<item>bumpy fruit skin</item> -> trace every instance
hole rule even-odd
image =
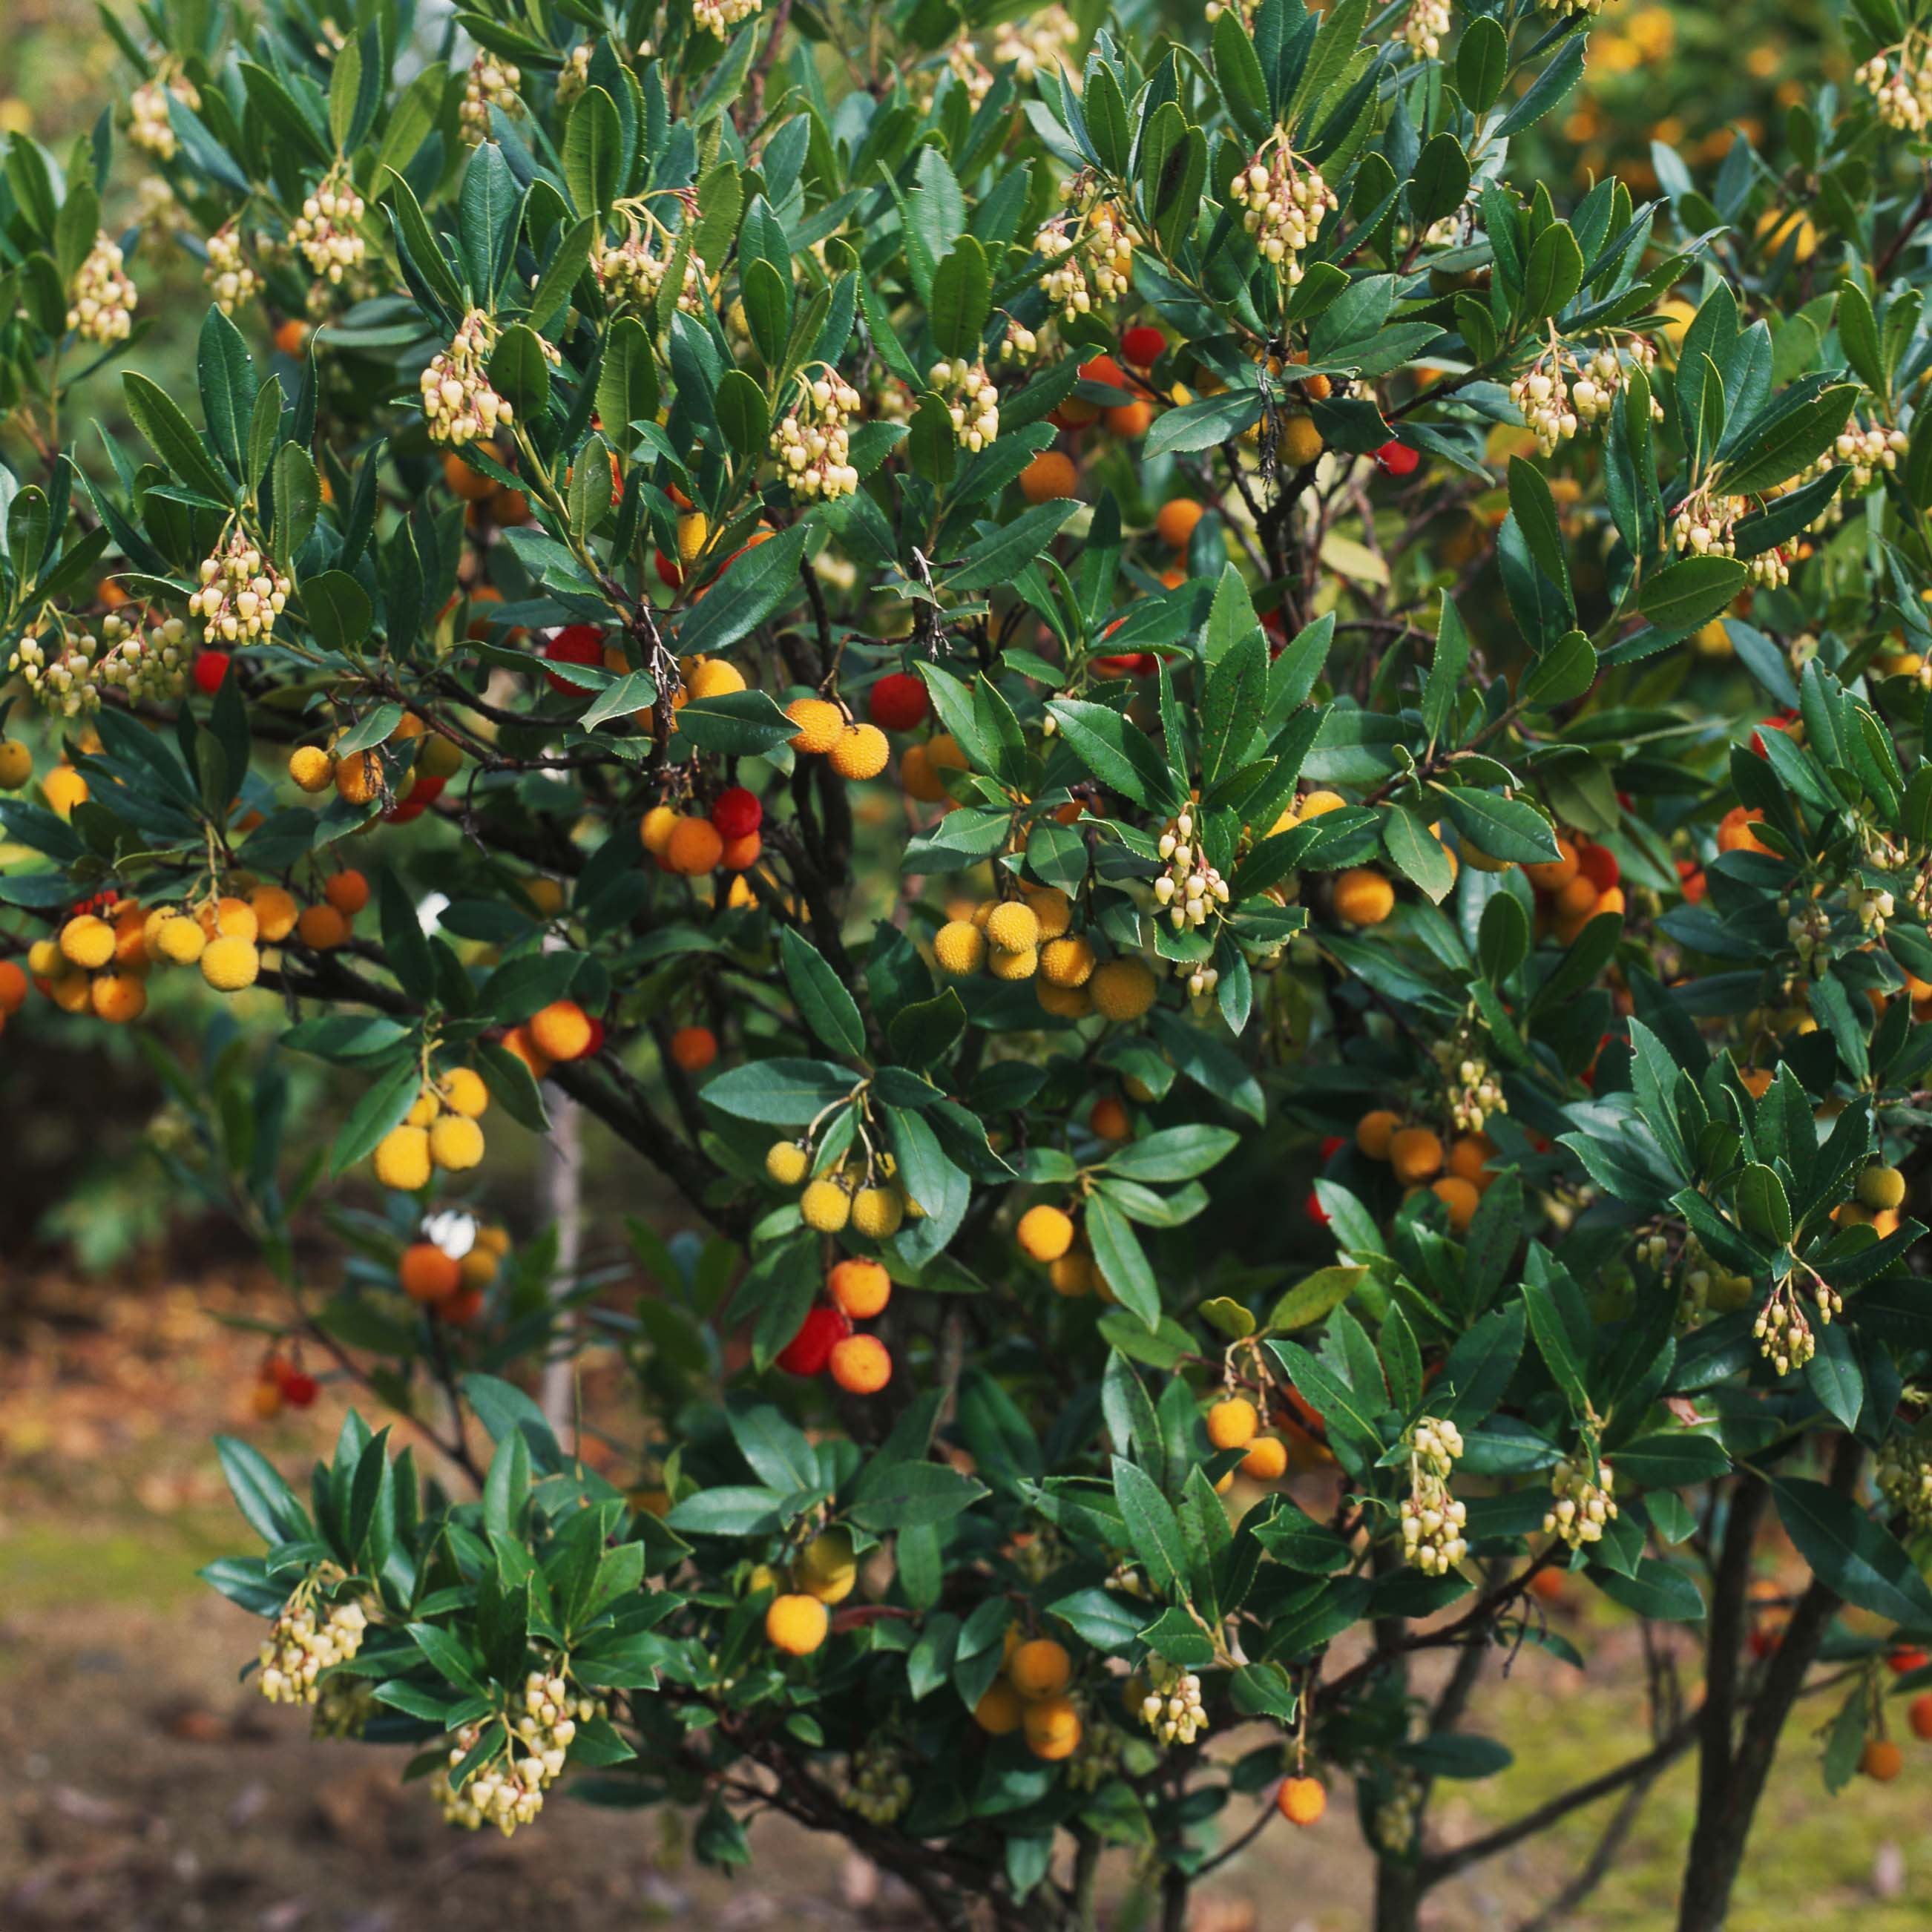
[[[904,1210],[901,1198],[895,1190],[869,1186],[860,1189],[853,1198],[850,1225],[854,1231],[869,1240],[882,1242],[896,1232],[904,1220]]]
[[[1396,1179],[1406,1185],[1417,1184],[1430,1180],[1441,1171],[1444,1152],[1440,1138],[1429,1129],[1418,1126],[1402,1129],[1394,1136],[1390,1144],[1390,1157]]]
[[[778,1142],[772,1144],[765,1158],[767,1175],[780,1186],[789,1187],[802,1183],[809,1166],[809,1157],[805,1148],[794,1142]]]
[[[829,748],[829,759],[833,770],[842,777],[853,782],[872,779],[884,770],[890,755],[890,746],[883,732],[873,724],[854,722],[844,726]]]
[[[1029,504],[1036,506],[1054,499],[1072,497],[1077,483],[1077,473],[1072,460],[1060,451],[1048,450],[1034,458],[1021,472],[1018,479],[1020,490]]]
[[[1432,1184],[1432,1190],[1446,1207],[1451,1232],[1459,1236],[1467,1232],[1480,1203],[1480,1196],[1474,1185],[1459,1176],[1450,1174],[1436,1179]]]
[[[830,752],[844,728],[845,720],[838,706],[826,700],[806,698],[795,700],[786,707],[786,715],[798,729],[789,742],[794,751],[808,754],[823,754]]]
[[[1294,1777],[1285,1780],[1277,1795],[1277,1806],[1282,1816],[1298,1826],[1305,1828],[1316,1823],[1324,1814],[1328,1803],[1325,1789],[1318,1780],[1306,1777]]]
[[[904,672],[889,673],[876,681],[868,694],[868,712],[873,723],[885,730],[910,731],[923,722],[929,713],[930,703],[926,686],[920,677]]]
[[[1288,1460],[1286,1444],[1278,1437],[1262,1436],[1254,1441],[1240,1466],[1243,1473],[1255,1481],[1266,1483],[1279,1480],[1286,1473]]]
[[[1042,1699],[1027,1706],[1022,1720],[1028,1748],[1035,1756],[1044,1761],[1057,1762],[1066,1759],[1078,1748],[1082,1732],[1082,1720],[1076,1706],[1064,1696]]]
[[[1012,1686],[1022,1697],[1031,1700],[1058,1696],[1065,1691],[1072,1675],[1071,1658],[1064,1646],[1050,1638],[1037,1638],[1018,1646],[1008,1660],[1006,1674]]]
[[[1043,1203],[1028,1210],[1018,1224],[1016,1237],[1023,1251],[1034,1261],[1044,1264],[1057,1261],[1068,1253],[1075,1234],[1072,1220],[1063,1210]]]
[[[1556,839],[1560,857],[1555,860],[1526,864],[1522,869],[1533,885],[1540,891],[1554,894],[1559,892],[1577,875],[1580,862],[1576,848],[1569,838],[1560,836]]]
[[[527,1022],[530,1039],[540,1053],[551,1062],[572,1060],[582,1056],[590,1048],[592,1037],[590,1021],[580,1006],[572,1000],[559,1000],[542,1009]]]
[[[775,1358],[776,1365],[788,1373],[808,1378],[824,1372],[834,1346],[852,1333],[850,1322],[838,1309],[820,1304],[808,1310],[797,1333]]]
[[[457,1293],[463,1286],[460,1262],[431,1243],[418,1242],[405,1249],[398,1263],[398,1280],[406,1294],[412,1300],[425,1304],[441,1301]]]
[[[687,699],[704,700],[733,694],[747,688],[746,679],[737,667],[722,659],[704,658],[694,664],[685,680]]]
[[[871,1395],[884,1388],[890,1379],[892,1368],[890,1353],[875,1335],[854,1334],[837,1342],[831,1349],[827,1366],[835,1382],[848,1394]]]
[[[1082,935],[1068,935],[1048,940],[1040,950],[1040,972],[1052,985],[1070,989],[1086,986],[1094,972],[1096,963],[1092,945]]]
[[[722,857],[724,842],[717,827],[708,819],[687,815],[679,819],[671,830],[662,856],[671,871],[687,876],[698,876],[716,871]]]
[[[1258,1415],[1253,1405],[1244,1398],[1234,1396],[1217,1402],[1209,1410],[1204,1422],[1210,1442],[1216,1450],[1246,1448],[1253,1440],[1258,1426]]]
[[[1393,911],[1396,898],[1393,885],[1386,878],[1371,868],[1352,868],[1337,876],[1334,887],[1334,904],[1336,916],[1346,922],[1355,926],[1373,926],[1384,922]]]
[[[1087,985],[1096,1011],[1110,1021],[1124,1022],[1141,1018],[1152,1007],[1158,993],[1158,982],[1150,969],[1137,958],[1123,958],[1108,960],[1096,968]]]
[[[830,1614],[826,1605],[809,1594],[796,1594],[777,1596],[766,1610],[764,1627],[767,1640],[776,1649],[793,1656],[806,1656],[818,1650],[824,1644],[829,1629]]]
[[[292,896],[280,886],[266,885],[256,886],[250,895],[249,903],[256,916],[259,938],[271,943],[278,943],[286,938],[296,926],[300,909]]]
[[[1903,1204],[1906,1191],[1904,1175],[1896,1168],[1876,1165],[1867,1168],[1860,1175],[1858,1186],[1858,1198],[1864,1206],[1876,1213],[1896,1210]]]
[[[345,944],[351,934],[347,919],[334,905],[325,902],[305,908],[297,920],[296,934],[302,944],[315,951],[330,951]]]
[[[259,918],[250,902],[234,896],[225,896],[218,900],[211,914],[205,910],[202,916],[209,938],[235,938],[254,941],[260,937]]]
[[[720,794],[710,808],[710,818],[723,839],[728,843],[759,832],[762,823],[764,808],[756,795],[743,786],[732,786]]]
[[[450,1172],[464,1172],[479,1165],[485,1148],[482,1131],[474,1120],[460,1114],[446,1113],[436,1120],[429,1130],[431,1158],[436,1167]]]
[[[717,1038],[709,1028],[697,1025],[678,1028],[671,1034],[669,1043],[670,1054],[675,1064],[687,1072],[699,1072],[711,1065],[717,1058],[718,1049]]]
[[[1094,1009],[1091,998],[1086,988],[1060,987],[1042,977],[1036,981],[1036,995],[1042,1010],[1058,1018],[1076,1020],[1087,1017]]]
[[[1034,978],[1038,968],[1039,956],[1036,949],[1030,947],[1016,952],[994,946],[987,956],[987,967],[993,976],[1003,981],[1016,982]]]
[[[368,905],[370,891],[366,877],[359,870],[348,868],[332,875],[324,886],[324,896],[328,903],[346,918],[352,918]]]
[[[848,1257],[837,1262],[828,1274],[826,1288],[833,1302],[845,1315],[855,1320],[872,1319],[883,1312],[890,1299],[892,1283],[886,1269],[874,1261]]]
[[[371,748],[352,753],[337,761],[333,776],[338,795],[351,804],[365,804],[374,800],[380,792],[383,774],[382,763],[378,753]]]
[[[1019,901],[1007,901],[994,906],[986,920],[986,934],[991,944],[1006,952],[1020,952],[1034,948],[1040,941],[1039,920],[1031,907]]]
[[[334,780],[334,760],[324,748],[315,746],[299,746],[290,754],[288,769],[291,778],[305,794],[319,794],[329,788]]]
[[[443,1102],[452,1112],[474,1119],[482,1117],[488,1109],[490,1096],[486,1084],[479,1075],[467,1066],[457,1066],[443,1074],[439,1086]]]
[[[1326,444],[1311,417],[1298,415],[1288,417],[1281,426],[1277,447],[1280,459],[1290,467],[1299,469],[1316,461],[1322,453]]]
[[[1072,904],[1067,893],[1056,887],[1023,885],[1021,889],[1023,898],[1036,916],[1040,942],[1050,941],[1066,934],[1071,924]]]
[[[934,938],[934,955],[940,970],[956,977],[968,976],[979,971],[984,964],[987,948],[985,935],[968,920],[951,920],[940,927]]]
[[[148,1001],[144,981],[133,974],[116,972],[98,974],[92,981],[90,995],[93,1010],[98,1017],[112,1024],[128,1024],[141,1016]]]
[[[834,1233],[842,1231],[850,1220],[852,1196],[846,1189],[830,1178],[820,1178],[807,1185],[800,1198],[800,1212],[807,1226],[820,1232]]]
[[[105,921],[92,914],[82,914],[68,920],[61,929],[58,941],[62,953],[72,964],[92,970],[104,966],[115,955],[114,931]]]
[[[1400,1115],[1390,1109],[1373,1109],[1361,1116],[1356,1124],[1355,1140],[1358,1150],[1370,1159],[1382,1161],[1390,1160],[1392,1142],[1402,1126]]]
[[[224,935],[210,942],[200,956],[200,969],[207,983],[223,992],[236,992],[253,985],[258,976],[260,963],[258,950],[250,939]]]
[[[400,1192],[415,1192],[428,1185],[432,1168],[428,1131],[423,1128],[399,1126],[385,1136],[375,1150],[373,1163],[376,1178],[382,1185]]]
[[[993,1736],[1007,1736],[1021,1728],[1024,1720],[1025,1706],[1015,1689],[1002,1678],[996,1678],[980,1699],[973,1712],[974,1721],[982,1730]]]

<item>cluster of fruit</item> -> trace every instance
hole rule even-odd
[[[756,865],[762,853],[763,805],[757,796],[743,786],[732,786],[719,793],[705,813],[682,812],[667,802],[653,806],[644,814],[638,827],[640,842],[663,871],[694,878],[721,871],[742,875]]]
[[[891,1280],[882,1264],[868,1259],[846,1257],[833,1264],[826,1278],[826,1300],[809,1308],[793,1338],[773,1358],[780,1370],[806,1378],[828,1372],[838,1388],[854,1395],[872,1395],[886,1386],[892,1374],[890,1351],[877,1335],[854,1331],[854,1322],[872,1319],[884,1312],[891,1295]]]
[[[452,1172],[464,1172],[479,1165],[484,1153],[484,1138],[478,1122],[490,1102],[488,1089],[482,1078],[470,1067],[460,1066],[425,1077],[403,1121],[388,1132],[378,1144],[372,1160],[377,1179],[387,1186],[411,1192],[428,1184],[432,1168]]]
[[[891,754],[888,740],[876,725],[854,720],[842,704],[827,699],[808,697],[793,700],[785,708],[785,714],[796,728],[789,742],[794,751],[803,755],[825,757],[833,771],[847,780],[864,781],[875,777],[884,770]]]
[[[419,1239],[404,1248],[398,1262],[397,1280],[405,1295],[444,1322],[460,1328],[474,1322],[482,1310],[484,1294],[494,1281],[511,1246],[508,1233],[499,1225],[478,1225],[463,1218],[445,1228],[433,1221],[430,1228],[439,1238]]]
[[[1085,1726],[1079,1707],[1068,1694],[1072,1676],[1072,1660],[1064,1646],[1050,1637],[1024,1638],[1016,1625],[1006,1632],[1003,1670],[979,1700],[974,1712],[976,1724],[990,1736],[1003,1736],[1019,1732],[1032,1755],[1047,1762],[1070,1759],[1081,1744]]]
[[[1406,1191],[1426,1186],[1444,1204],[1452,1232],[1459,1235],[1466,1232],[1486,1190],[1496,1178],[1489,1169],[1496,1150],[1492,1143],[1480,1133],[1458,1135],[1447,1145],[1434,1129],[1420,1124],[1405,1124],[1401,1115],[1392,1109],[1376,1108],[1364,1114],[1358,1121],[1354,1138],[1357,1148],[1367,1159],[1389,1164],[1396,1179]]]
[[[264,1358],[250,1394],[250,1407],[257,1419],[269,1420],[278,1414],[284,1406],[304,1409],[313,1405],[320,1390],[316,1377],[300,1369],[298,1363],[275,1351]]]

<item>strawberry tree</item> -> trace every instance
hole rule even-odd
[[[1932,1022],[1931,439],[1921,428],[1928,26],[1918,0],[1843,9],[1844,73],[1701,177],[1661,147],[1648,199],[1613,177],[1558,195],[1552,115],[1582,83],[1598,3],[1210,4],[1204,19],[913,4],[853,16],[832,0],[470,5],[434,29],[406,4],[146,6],[117,23],[128,98],[64,156],[14,135],[0,178],[0,650],[4,658],[0,1001],[12,1027],[125,1025],[226,1005],[200,1054],[156,1047],[175,1098],[157,1157],[248,1229],[290,1287],[259,1408],[352,1381],[394,1420],[350,1422],[302,1496],[243,1442],[220,1452],[261,1552],[208,1574],[268,1627],[254,1679],[329,1734],[394,1746],[454,1826],[539,1832],[550,1795],[689,1810],[701,1858],[740,1864],[759,1810],[845,1835],[950,1926],[1090,1927],[1110,1852],[1180,1926],[1190,1888],[1280,1818],[1311,1829],[1342,1789],[1376,1857],[1376,1924],[1411,1927],[1430,1887],[1603,1798],[1619,1802],[1582,1896],[1654,1778],[1686,1754],[1701,1766],[1679,1923],[1722,1924],[1764,1778],[1798,1696],[1834,1688],[1824,1779],[1899,1773],[1898,1732],[1932,1730],[1928,1313],[1915,1262]],[[1478,1685],[1523,1643],[1588,1667],[1544,1607],[1559,1582],[1642,1621],[1655,1665],[1631,1756],[1482,1836],[1445,1836],[1432,1802],[1510,1758],[1468,1722]],[[616,1231],[580,1264],[498,1223],[485,1141],[543,1135],[566,1106],[607,1127],[649,1207],[627,1229],[652,1286],[632,1316],[605,1297]],[[614,1344],[633,1396],[586,1441],[526,1391],[540,1362]],[[185,388],[138,366],[184,329],[152,292],[184,266],[202,285]],[[1774,1521],[1806,1570],[1794,1594],[1759,1574]],[[322,1136],[296,1091],[340,1100]]]

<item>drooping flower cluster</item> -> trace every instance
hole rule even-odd
[[[976,454],[995,440],[999,427],[997,392],[982,362],[958,358],[949,361],[943,358],[932,366],[928,376],[933,389],[948,403],[956,439],[960,445]]]
[[[1462,1533],[1466,1520],[1466,1506],[1450,1496],[1448,1480],[1463,1450],[1463,1440],[1455,1424],[1426,1416],[1416,1424],[1410,1439],[1410,1495],[1401,1504],[1401,1526],[1406,1561],[1429,1576],[1442,1576],[1460,1563],[1467,1552],[1467,1542]]]
[[[158,71],[153,80],[134,88],[129,97],[130,120],[128,134],[131,144],[164,161],[173,159],[178,150],[178,142],[170,116],[168,103],[171,94],[190,110],[200,106],[199,93],[184,76]]]
[[[1922,131],[1932,116],[1932,41],[1916,47],[1910,43],[1875,54],[1857,69],[1854,79],[1872,96],[1879,118],[1887,128],[1913,134]]]
[[[1580,418],[1572,402],[1563,358],[1554,352],[1540,357],[1511,384],[1510,395],[1535,439],[1539,453],[1547,458],[1577,433]]]
[[[1121,1759],[1126,1741],[1124,1734],[1114,1725],[1101,1720],[1084,1724],[1079,1743],[1064,1772],[1067,1784],[1076,1790],[1094,1791],[1114,1774]]]
[[[1932,1530],[1932,1442],[1913,1438],[1888,1442],[1880,1451],[1874,1464],[1874,1480],[1881,1496],[1893,1511],[1904,1513],[1911,1533],[1919,1535]]]
[[[260,1650],[261,1693],[272,1702],[316,1705],[319,1698],[318,1680],[325,1669],[353,1658],[362,1646],[368,1621],[360,1604],[352,1600],[338,1604],[319,1617],[312,1592],[304,1589],[292,1598],[276,1618]]]
[[[821,365],[822,373],[814,376],[800,373],[798,397],[791,410],[773,427],[770,448],[789,490],[795,499],[832,500],[856,490],[860,478],[850,461],[848,422],[862,407],[860,394],[830,365]]]
[[[1264,259],[1276,265],[1288,286],[1300,283],[1304,272],[1299,258],[1312,240],[1326,213],[1339,208],[1339,200],[1316,168],[1295,160],[1284,134],[1279,134],[1234,176],[1228,191],[1231,202],[1244,210],[1244,224]]]
[[[693,20],[696,26],[722,40],[728,37],[732,28],[760,11],[760,0],[693,0]]]
[[[244,257],[242,238],[232,225],[224,226],[208,238],[207,260],[202,278],[218,307],[226,315],[232,315],[237,308],[254,298],[260,287],[258,277]]]
[[[291,235],[315,274],[332,284],[340,284],[346,270],[359,266],[367,255],[366,242],[354,226],[365,214],[365,202],[344,169],[332,170],[304,202],[301,214],[292,226]]]
[[[1016,320],[1010,317],[998,352],[1001,362],[1030,362],[1038,352],[1038,339],[1034,332]]]
[[[991,57],[995,68],[1011,64],[1019,82],[1029,84],[1042,72],[1064,71],[1077,89],[1078,82],[1069,55],[1080,38],[1078,26],[1064,7],[1054,2],[1017,19],[1004,20],[997,26]]]
[[[591,42],[582,42],[574,47],[561,68],[556,83],[556,99],[559,106],[566,106],[578,98],[588,87],[590,62],[593,49]]]
[[[494,106],[513,118],[520,116],[524,110],[518,93],[521,79],[520,70],[509,62],[488,52],[479,52],[472,62],[466,75],[459,119],[465,140],[476,146],[490,139],[490,110]]]
[[[1156,902],[1167,910],[1171,926],[1178,931],[1204,925],[1210,914],[1229,902],[1228,884],[1193,842],[1196,827],[1192,812],[1184,810],[1164,827],[1156,848],[1167,870],[1154,880],[1153,890]]]
[[[101,637],[104,648],[97,664],[99,680],[123,691],[132,701],[169,701],[178,698],[184,692],[192,658],[185,622],[172,615],[154,620],[144,636],[138,625],[110,614],[101,623]]]
[[[1486,1060],[1484,1034],[1472,1011],[1466,1014],[1456,1031],[1432,1044],[1430,1052],[1445,1083],[1447,1102],[1454,1125],[1460,1133],[1480,1134],[1490,1115],[1508,1112],[1508,1100],[1499,1078]]]
[[[373,1684],[369,1679],[345,1672],[326,1676],[320,1681],[311,1721],[311,1736],[318,1740],[358,1738],[375,1707]]]
[[[106,345],[125,340],[130,332],[133,311],[138,301],[138,291],[124,272],[123,250],[104,230],[76,272],[70,291],[66,326],[85,338]]]
[[[900,1753],[889,1745],[864,1746],[853,1754],[850,1765],[850,1780],[842,1800],[844,1806],[874,1826],[890,1825],[902,1816],[911,1802],[914,1786]]]
[[[1789,1278],[1776,1284],[1753,1326],[1761,1353],[1780,1377],[1805,1366],[1816,1352],[1816,1334],[1798,1292]],[[1842,1297],[1820,1278],[1814,1276],[1817,1324],[1827,1326],[1843,1310]]]
[[[1424,1780],[1412,1768],[1403,1765],[1394,1769],[1388,1794],[1376,1807],[1374,1816],[1374,1840],[1378,1847],[1393,1854],[1406,1854],[1412,1850],[1420,1823],[1425,1792]]]
[[[1896,904],[1893,894],[1887,890],[1868,887],[1856,880],[1847,885],[1845,895],[1846,906],[1873,939],[1882,938],[1887,922],[1896,914]]]
[[[1452,11],[1449,0],[1413,0],[1402,27],[1402,38],[1417,58],[1434,58],[1438,56],[1442,38],[1451,30]]]
[[[1208,1726],[1198,1676],[1154,1654],[1148,1658],[1146,1672],[1150,1688],[1140,1706],[1141,1719],[1162,1744],[1191,1744]]]
[[[20,676],[35,700],[49,712],[70,718],[98,708],[100,700],[95,676],[94,655],[100,640],[85,631],[69,632],[62,628],[45,636],[38,634],[23,636],[9,658],[8,673]]]
[[[488,374],[488,361],[498,338],[495,324],[482,310],[472,310],[467,314],[448,348],[434,356],[420,378],[420,392],[431,441],[458,448],[488,435],[513,419],[512,405],[493,388]]]
[[[1627,364],[1614,344],[1606,343],[1599,346],[1581,368],[1570,389],[1571,405],[1580,423],[1593,426],[1605,422],[1628,381],[1630,366],[1641,366],[1647,371],[1655,367],[1656,350],[1646,338],[1631,337],[1626,346],[1630,361]],[[1652,396],[1652,409],[1654,422],[1663,420],[1662,405]]]
[[[1035,236],[1034,247],[1048,264],[1038,284],[1064,319],[1070,322],[1092,310],[1093,296],[1086,274],[1064,218],[1058,217],[1042,226]]]
[[[1909,440],[1903,431],[1875,424],[1862,425],[1855,420],[1835,440],[1832,457],[1851,469],[1852,474],[1852,494],[1862,494],[1870,490],[1883,472],[1893,472],[1909,446]],[[1816,467],[1821,471],[1829,464],[1822,462]]]
[[[1714,555],[1735,556],[1736,549],[1735,526],[1749,508],[1743,497],[1701,492],[1684,500],[1672,519],[1670,537],[1673,548],[1697,556]]]
[[[251,643],[268,637],[292,587],[290,581],[238,526],[216,553],[202,561],[199,569],[200,587],[188,598],[188,613],[201,621],[204,636],[209,640],[228,644]]]
[[[470,1831],[490,1823],[507,1838],[520,1825],[532,1822],[542,1809],[545,1790],[560,1776],[578,1725],[601,1714],[596,1700],[575,1695],[562,1677],[535,1670],[526,1677],[523,1711],[512,1724],[507,1750],[480,1768],[458,1790],[447,1773],[438,1774],[433,1788],[446,1822]],[[483,1726],[471,1724],[455,1732],[447,1760],[452,1770],[483,1740]]]
[[[1552,1508],[1544,1516],[1544,1532],[1558,1537],[1573,1550],[1600,1540],[1606,1523],[1618,1516],[1618,1507],[1612,1497],[1613,1473],[1608,1461],[1598,1458],[1596,1479],[1592,1478],[1587,1462],[1558,1461],[1552,1473]]]
[[[994,77],[980,58],[972,41],[963,36],[950,43],[941,68],[923,69],[912,78],[913,96],[923,110],[929,110],[936,96],[940,74],[949,74],[965,89],[970,104],[976,110],[992,89]]]
[[[669,257],[656,254],[649,238],[634,227],[622,243],[602,247],[593,256],[593,267],[599,283],[614,304],[640,313],[654,305],[669,267]],[[697,316],[704,307],[707,268],[701,256],[688,253],[676,306],[686,314]]]

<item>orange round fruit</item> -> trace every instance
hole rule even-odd
[[[1018,484],[1028,502],[1036,506],[1054,499],[1072,497],[1077,482],[1077,472],[1071,459],[1062,452],[1048,449],[1034,458],[1020,473]]]
[[[460,1263],[442,1250],[430,1243],[418,1242],[405,1249],[398,1264],[398,1279],[406,1293],[413,1300],[424,1303],[440,1302],[457,1293],[463,1285]]]

